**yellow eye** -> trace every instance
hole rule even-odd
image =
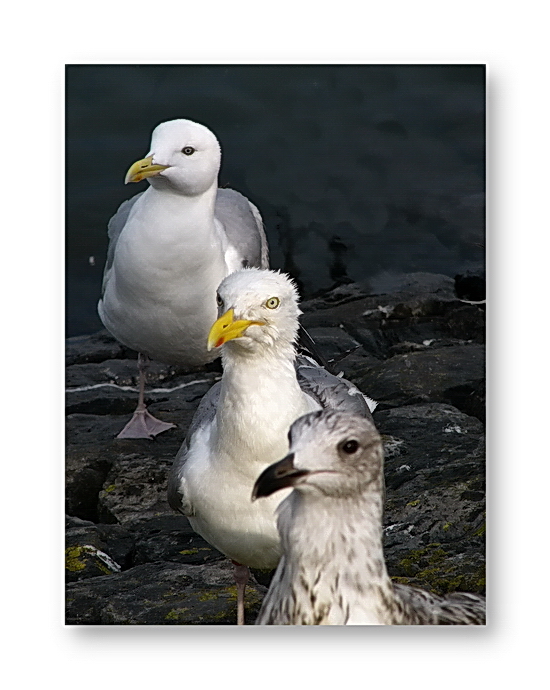
[[[265,306],[270,309],[275,309],[279,306],[280,302],[279,298],[275,297],[271,297],[273,298],[270,298],[266,301]]]

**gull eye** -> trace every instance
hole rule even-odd
[[[183,153],[188,156],[192,155],[195,151],[195,148],[194,148],[190,146],[187,146],[182,149],[182,153]]]
[[[223,306],[223,300],[219,294],[220,293],[216,293],[216,301],[218,306],[221,307]]]
[[[352,439],[345,442],[341,445],[341,450],[345,453],[349,455],[354,454],[357,450],[359,448],[359,444],[356,440]]]
[[[271,297],[273,298],[270,298],[266,301],[265,306],[270,309],[275,309],[279,306],[280,302],[279,298],[275,297]]]

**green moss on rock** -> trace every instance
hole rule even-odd
[[[452,560],[452,555],[446,552],[439,543],[432,543],[422,549],[413,550],[397,564],[401,572],[391,579],[399,583],[422,587],[438,594],[444,594],[455,591],[483,592],[485,588],[485,570],[484,565],[475,568],[470,572],[460,572],[455,561]]]
[[[219,592],[215,590],[202,590],[198,592],[198,600],[202,602],[214,600],[219,597]]]
[[[182,555],[194,555],[200,552],[201,551],[211,551],[211,549],[206,547],[201,547],[199,548],[193,548],[185,550],[180,551],[178,552]]]
[[[474,536],[484,536],[486,532],[486,527],[485,523],[477,530],[473,532]]]
[[[182,608],[173,609],[167,613],[164,620],[173,621],[178,621],[182,619],[182,617],[186,617],[185,615],[189,609],[184,607]]]
[[[84,570],[86,566],[85,562],[80,560],[83,556],[84,552],[83,548],[79,546],[70,547],[65,550],[65,568],[71,572],[78,572]]]
[[[256,590],[251,587],[247,587],[245,591],[245,607],[252,607],[257,605],[261,603],[262,597]],[[237,589],[235,585],[224,588],[229,595],[230,600],[236,602],[237,600]]]

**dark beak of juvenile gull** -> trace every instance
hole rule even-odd
[[[266,497],[281,489],[291,487],[295,485],[297,480],[309,474],[309,470],[300,470],[295,468],[293,463],[295,454],[291,453],[281,460],[265,469],[256,481],[252,493],[252,501],[262,497]]]

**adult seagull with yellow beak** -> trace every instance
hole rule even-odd
[[[210,330],[208,346],[212,348],[222,347],[223,378],[206,395],[201,402],[169,476],[168,493],[170,505],[187,516],[194,530],[234,562],[238,599],[238,624],[244,623],[244,592],[250,567],[270,570],[276,567],[281,555],[280,541],[275,518],[275,509],[288,492],[280,492],[275,496],[253,503],[250,498],[254,482],[264,469],[288,451],[287,432],[293,421],[305,413],[327,407],[346,410],[369,418],[376,403],[363,396],[353,384],[332,374],[305,357],[297,357],[295,348],[300,310],[295,286],[285,274],[249,267],[234,273],[223,280],[218,290],[219,317]]]
[[[139,353],[139,402],[133,417],[117,437],[122,438],[150,438],[175,425],[159,421],[146,410],[144,399],[145,370],[147,358],[170,364],[200,366],[214,359],[219,354],[206,348],[209,329],[217,314],[216,289],[224,277],[244,266],[268,267],[268,248],[260,212],[248,199],[235,190],[218,188],[218,175],[221,159],[220,145],[212,132],[203,125],[182,119],[160,123],[153,132],[150,149],[145,158],[133,164],[126,175],[125,183],[147,180],[150,186],[147,190],[124,202],[108,224],[109,245],[98,312],[103,324],[117,340]]]

